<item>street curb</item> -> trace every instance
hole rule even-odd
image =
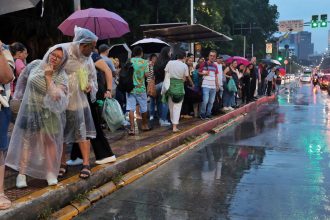
[[[76,175],[60,182],[57,186],[47,187],[17,200],[13,202],[13,207],[8,210],[0,211],[0,219],[35,219],[46,210],[57,210],[68,204],[80,194],[102,186],[99,190],[102,192],[101,188],[107,186],[114,191],[121,187],[134,181],[148,171],[140,170],[125,176],[124,180],[121,178],[119,182],[115,184],[115,189],[112,184],[108,185],[113,179],[120,174],[129,172],[141,167],[146,164],[151,163],[148,168],[150,171],[178,155],[181,151],[185,151],[187,147],[181,147],[183,142],[189,137],[199,135],[212,130],[221,124],[227,122],[231,119],[254,110],[259,106],[274,100],[275,96],[261,98],[255,102],[250,103],[240,108],[221,116],[215,118],[181,132],[167,136],[166,139],[161,140],[149,145],[141,147],[127,154],[118,157],[116,163],[110,164],[99,165],[93,168],[91,177],[86,180],[82,180]],[[84,208],[75,203],[72,205],[77,211]],[[70,219],[70,214],[64,213],[68,217],[64,218],[62,214],[62,219]],[[67,208],[67,211],[71,210],[75,213],[77,212],[71,208]],[[172,150],[177,146],[180,146],[179,149]],[[108,192],[108,189],[104,189],[103,193]],[[82,205],[86,208],[87,203]]]

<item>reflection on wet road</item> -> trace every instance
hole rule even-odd
[[[293,89],[280,96],[277,102],[261,107],[258,112],[252,113],[241,123],[228,129],[221,134],[211,138],[196,149],[177,158],[97,203],[94,207],[82,214],[78,219],[220,219],[330,219],[330,202],[328,196],[330,192],[330,158],[329,111],[330,99],[327,94],[320,91],[314,91],[308,84],[301,87]]]

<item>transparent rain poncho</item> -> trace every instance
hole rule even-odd
[[[96,138],[96,132],[86,92],[81,87],[81,75],[85,74],[86,82],[91,87],[90,98],[92,102],[96,102],[96,93],[98,89],[97,82],[97,76],[95,66],[91,56],[87,57],[82,54],[79,48],[80,44],[92,43],[97,41],[97,37],[93,33],[86,29],[75,27],[75,36],[72,43],[65,44],[69,54],[69,58],[67,63],[65,66],[65,70],[68,76],[69,84],[69,102],[66,114],[66,118],[67,122],[64,135],[65,137],[65,144],[84,141],[90,138]]]
[[[50,48],[39,65],[30,68],[30,73],[26,73],[28,77],[21,105],[11,137],[6,160],[6,165],[24,174],[41,179],[47,179],[48,175],[57,176],[60,168],[64,137],[63,137],[65,122],[65,113],[68,103],[68,79],[63,67],[68,57],[66,50],[60,45],[56,45]],[[60,66],[55,71],[52,77],[53,81],[47,89],[45,78],[45,68],[48,63],[50,53],[58,48],[62,48],[63,52],[63,57]]]

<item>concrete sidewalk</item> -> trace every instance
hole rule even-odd
[[[98,187],[118,177],[147,163],[173,149],[183,143],[188,138],[202,134],[231,119],[254,110],[262,104],[273,101],[275,96],[261,98],[257,101],[244,106],[236,110],[217,117],[209,121],[202,121],[198,119],[188,119],[180,120],[180,125],[181,133],[173,134],[170,128],[155,126],[153,130],[148,132],[142,132],[135,136],[129,136],[123,131],[119,131],[115,133],[107,132],[107,137],[111,145],[114,152],[118,158],[116,163],[94,166],[92,170],[92,176],[87,180],[81,180],[77,175],[79,167],[71,168],[68,178],[62,181],[56,186],[48,187],[46,181],[36,180],[29,180],[29,189],[21,190],[15,188],[15,184],[16,172],[10,171],[6,172],[6,180],[7,188],[6,192],[13,201],[13,207],[8,210],[0,212],[0,219],[35,219],[42,213],[55,211],[69,204],[72,200],[77,199],[77,195],[82,194],[96,187]]]

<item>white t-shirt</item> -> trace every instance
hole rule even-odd
[[[218,70],[218,76],[219,86],[222,87],[223,85],[223,80],[224,74],[223,73],[222,64],[220,64],[216,63]]]
[[[168,62],[165,68],[165,70],[166,74],[170,74],[169,77],[170,78],[183,79],[188,76],[189,76],[189,72],[188,67],[186,64],[179,60],[172,60]]]

